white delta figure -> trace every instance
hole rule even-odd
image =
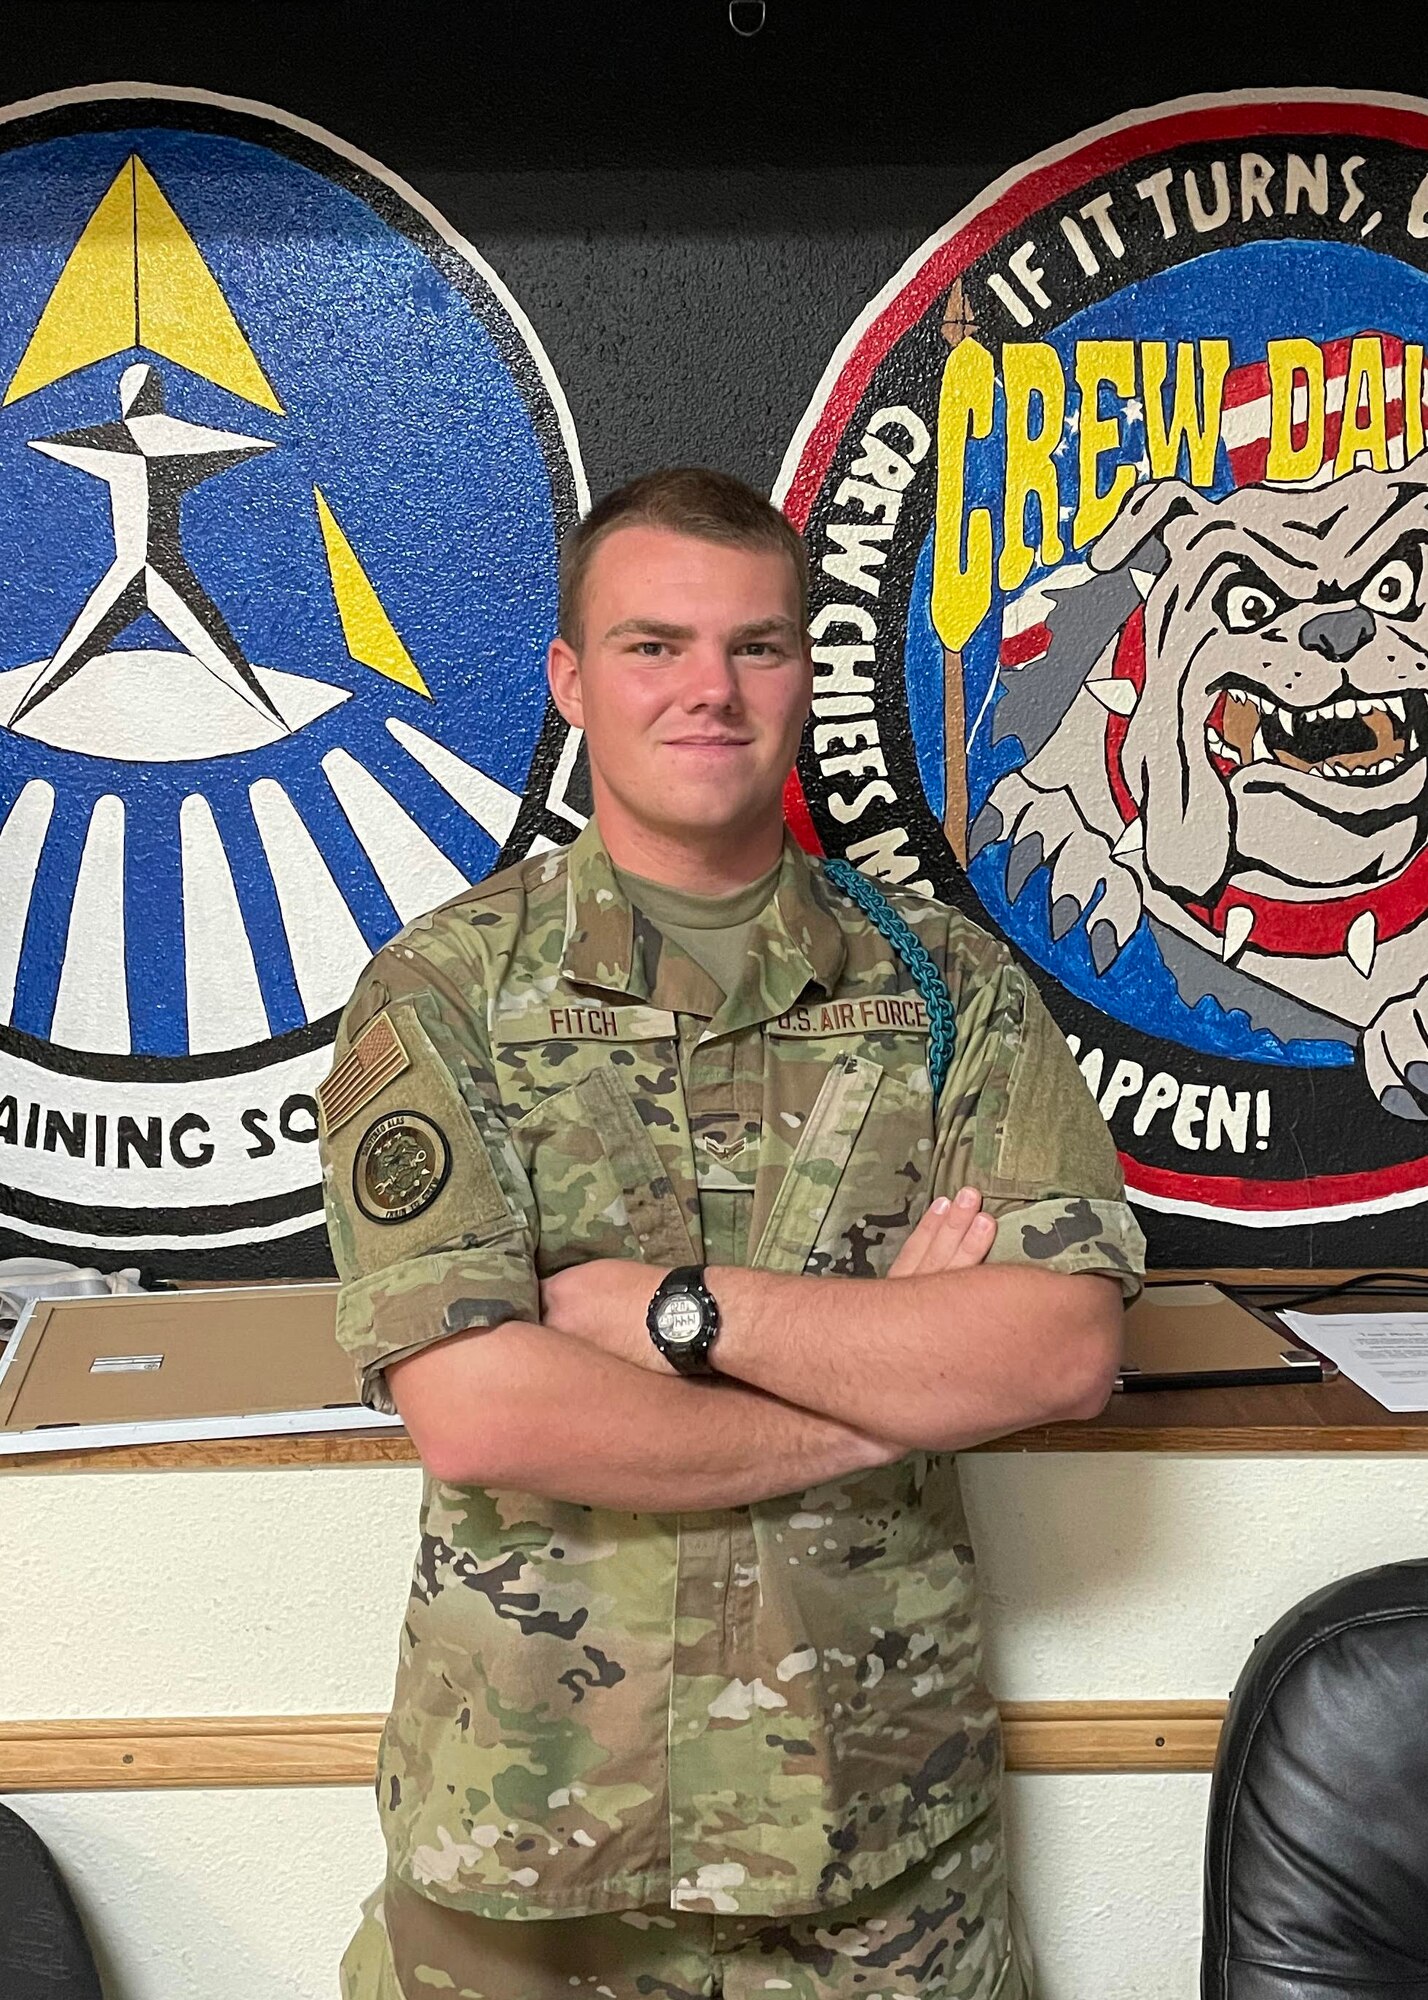
[[[189,656],[284,733],[289,726],[182,552],[179,515],[182,496],[212,476],[273,447],[270,441],[193,423],[167,413],[161,380],[152,365],[139,362],[124,369],[119,382],[120,420],[30,441],[33,449],[104,481],[109,487],[115,546],[115,558],[91,591],[46,665],[32,681],[9,719],[13,729],[93,662],[106,655],[114,641],[147,611],[156,617]]]

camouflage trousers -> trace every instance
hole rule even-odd
[[[1006,1888],[1000,1825],[996,1808],[899,1876],[829,1911],[793,1917],[711,1916],[652,1909],[546,1921],[490,1920],[451,1910],[402,1889],[370,1897],[342,1966],[342,2000],[575,2000],[576,1992],[606,2000],[853,2000],[1031,2000],[1030,1962]]]

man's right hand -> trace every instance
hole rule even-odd
[[[890,1268],[888,1277],[929,1276],[980,1265],[989,1253],[996,1236],[997,1220],[981,1211],[981,1194],[977,1189],[964,1186],[953,1200],[941,1196],[930,1205],[899,1251]]]

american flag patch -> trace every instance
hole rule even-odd
[[[377,1015],[359,1035],[345,1057],[319,1087],[317,1093],[328,1135],[334,1134],[386,1086],[410,1066],[410,1060],[394,1025],[385,1011]]]

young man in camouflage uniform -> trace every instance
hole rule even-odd
[[[348,2000],[552,2000],[580,1989],[604,2000],[915,1995],[1020,2000],[1030,1986],[1011,1932],[1000,1835],[998,1717],[981,1677],[973,1565],[952,1452],[987,1437],[1102,1406],[1143,1252],[1106,1131],[1059,1034],[1009,953],[951,910],[908,893],[886,894],[941,976],[900,948],[784,834],[780,800],[812,696],[803,544],[769,504],[723,475],[651,474],[596,507],[566,549],[550,680],[557,707],[587,738],[596,814],[570,851],[527,857],[419,921],[376,956],[346,1012],[321,1104],[340,1325],[369,1402],[401,1411],[426,1467],[420,1546],[377,1785],[390,1865],[343,1965]],[[930,1031],[950,994],[956,1053],[939,1093],[930,1081]]]

